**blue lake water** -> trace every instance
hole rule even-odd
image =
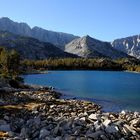
[[[49,73],[47,74],[36,74],[26,75],[24,76],[25,82],[25,83],[32,84],[36,84],[46,86],[52,86],[61,91],[67,96],[64,97],[76,97],[79,99],[84,99],[92,101],[97,103],[103,106],[103,110],[106,111],[115,111],[125,110],[140,111],[140,74],[136,73],[124,72],[100,71],[49,71]]]

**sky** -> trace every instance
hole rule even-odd
[[[19,22],[24,22],[28,23],[31,27],[38,26],[50,30],[69,33],[80,36],[89,35],[95,38],[106,41],[113,41],[114,39],[140,34],[140,0],[0,0],[0,17],[8,17],[12,20]]]

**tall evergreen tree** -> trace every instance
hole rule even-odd
[[[9,77],[13,79],[14,79],[18,76],[19,72],[20,57],[18,53],[14,50],[9,51],[4,48],[1,47],[0,50],[0,62],[1,74],[5,77]]]

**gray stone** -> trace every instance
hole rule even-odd
[[[76,140],[76,137],[74,136],[68,136],[64,139],[67,140]]]
[[[13,137],[14,136],[14,132],[10,131],[8,133],[9,137]]]
[[[137,132],[133,129],[134,128],[126,124],[124,124],[124,127],[127,133],[130,132],[134,135],[137,135]]]
[[[90,114],[88,118],[93,120],[97,120],[98,118],[97,119],[97,114],[91,114],[91,116]]]
[[[39,139],[40,138],[46,138],[44,137],[49,136],[50,132],[51,131],[46,130],[48,129],[42,128],[40,131]]]
[[[54,129],[53,134],[56,135],[57,135],[57,134],[59,130],[59,123]]]
[[[80,118],[80,120],[85,121],[86,119],[87,118],[84,117]]]
[[[122,110],[121,113],[122,115],[126,115],[126,111]]]
[[[38,126],[40,125],[41,121],[40,117],[38,117],[34,119],[34,124]]]
[[[5,115],[4,118],[7,122],[8,121],[11,119],[9,117]]]
[[[22,128],[21,130],[20,137],[24,138],[28,138],[28,130],[26,128]]]
[[[111,120],[107,119],[103,122],[103,125],[107,127],[111,122]]]
[[[136,118],[138,119],[134,119],[130,122],[132,126],[139,126],[140,122],[140,118]]]
[[[0,120],[0,125],[4,125],[8,123],[4,120]]]
[[[108,138],[104,135],[102,135],[100,136],[102,140],[108,140]]]
[[[107,126],[105,129],[106,132],[109,133],[118,133],[119,131],[118,127],[114,125],[110,125],[112,126]]]
[[[89,134],[86,136],[94,139],[98,139],[100,135],[104,135],[104,132],[102,131],[96,131],[96,132]]]
[[[62,137],[60,136],[56,136],[58,137],[54,138],[54,140],[62,140]]]

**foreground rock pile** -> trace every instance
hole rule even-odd
[[[120,113],[105,113],[100,110],[100,106],[90,102],[78,100],[71,100],[59,99],[60,94],[56,93],[56,92],[44,89],[40,89],[42,90],[21,91],[10,93],[0,93],[0,139],[13,140],[74,140],[140,140],[140,112],[127,112],[123,111]]]

